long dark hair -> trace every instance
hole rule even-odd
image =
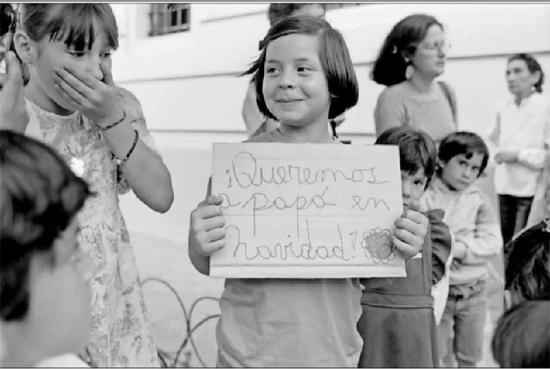
[[[374,63],[370,77],[376,82],[388,86],[394,85],[402,82],[406,79],[405,75],[405,71],[408,65],[404,58],[406,56],[412,56],[415,52],[418,45],[426,36],[428,29],[434,25],[440,26],[443,31],[443,26],[435,17],[425,14],[414,14],[406,17],[399,21],[392,29],[387,36]]]

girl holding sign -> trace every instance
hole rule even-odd
[[[361,288],[357,278],[343,279],[227,279],[220,301],[221,316],[217,329],[218,353],[218,366],[309,366],[357,367],[363,343],[356,327],[361,313]],[[250,139],[249,142],[314,143],[338,143],[329,132],[329,121],[356,104],[358,97],[358,83],[344,38],[324,20],[310,16],[288,17],[275,24],[268,32],[263,41],[262,53],[249,71],[254,74],[259,107],[264,115],[279,120],[279,128]],[[215,251],[224,247],[225,238],[224,217],[221,209],[222,197],[209,195],[191,214],[189,237],[189,256],[196,269],[203,274],[209,274],[209,258]],[[407,258],[419,251],[427,231],[428,220],[418,211],[408,210],[396,223],[394,243]]]

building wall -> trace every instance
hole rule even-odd
[[[244,124],[241,117],[241,109],[248,78],[238,76],[257,55],[257,44],[269,26],[266,15],[267,4],[196,3],[191,5],[191,31],[156,37],[147,37],[148,22],[147,13],[149,4],[114,4],[121,31],[121,46],[114,58],[114,74],[118,83],[133,91],[141,100],[151,129],[157,132],[184,133],[195,141],[208,142],[216,138],[241,139],[244,135]],[[383,39],[393,24],[404,16],[416,12],[426,12],[434,15],[443,22],[452,46],[444,79],[451,83],[457,93],[461,128],[482,132],[493,119],[496,104],[508,96],[504,77],[505,61],[509,54],[522,51],[531,52],[539,59],[546,71],[550,71],[550,4],[368,4],[328,11],[327,19],[342,32],[348,44],[360,82],[360,99],[358,105],[348,112],[346,122],[340,129],[344,136],[350,135],[357,141],[369,141],[374,131],[373,111],[377,96],[382,88],[368,78],[370,68]]]
[[[114,55],[113,74],[117,83],[133,91],[140,100],[149,126],[171,174],[175,193],[174,203],[166,214],[157,214],[149,209],[132,194],[121,196],[121,204],[135,250],[142,279],[151,276],[163,278],[174,286],[187,307],[202,296],[220,296],[224,281],[206,277],[195,271],[187,256],[187,238],[190,212],[204,198],[211,167],[210,146],[212,142],[240,141],[246,137],[240,110],[249,78],[238,76],[257,55],[257,46],[268,27],[266,12],[267,4],[193,4],[191,8],[191,31],[152,38],[147,37],[149,4],[119,4],[113,5],[119,25],[121,38],[120,48]],[[460,128],[483,132],[494,118],[496,104],[508,96],[504,76],[506,56],[512,53],[524,51],[535,54],[546,71],[550,73],[550,4],[408,4],[379,4],[348,7],[328,12],[327,19],[342,32],[348,44],[360,82],[360,99],[358,105],[346,114],[346,121],[339,131],[343,137],[353,139],[354,143],[372,142],[374,129],[373,111],[377,96],[382,89],[368,78],[370,68],[383,39],[393,24],[404,16],[416,12],[432,13],[444,23],[452,46],[444,78],[457,90]],[[177,350],[182,340],[181,311],[164,290],[152,290],[150,285],[145,290],[151,325],[160,348]],[[194,335],[200,351],[208,365],[216,365],[216,350],[214,332],[214,320]],[[491,193],[492,179],[490,174],[481,180],[482,188]],[[208,311],[200,307],[198,312],[202,318]],[[191,365],[199,366],[194,358]]]

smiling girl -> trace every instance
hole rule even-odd
[[[360,299],[361,289],[357,278],[339,279],[234,279],[226,280],[220,303],[221,317],[217,327],[218,367],[243,366],[357,367],[363,341],[355,328],[361,313]],[[279,120],[280,124],[278,128],[253,138],[247,142],[312,143],[338,144],[329,131],[329,121],[356,104],[358,97],[358,85],[349,53],[343,37],[324,20],[310,16],[296,16],[287,18],[275,24],[268,32],[263,41],[262,53],[251,68],[258,98],[258,107],[265,116]],[[192,263],[200,273],[209,274],[210,255],[225,245],[224,217],[221,209],[222,197],[209,195],[192,213],[189,237],[189,253]],[[409,257],[418,252],[427,230],[427,221],[420,213],[412,211],[396,221],[395,246]]]
[[[16,50],[21,59],[29,66],[31,79],[25,91],[30,118],[27,132],[52,146],[90,186],[95,195],[87,202],[80,215],[81,231],[79,239],[85,252],[91,256],[99,270],[92,280],[92,302],[91,339],[85,359],[93,366],[145,366],[158,365],[155,345],[148,326],[137,268],[124,219],[121,212],[117,193],[131,188],[142,201],[154,210],[161,212],[167,211],[173,199],[170,176],[155,148],[144,121],[139,103],[132,94],[115,86],[111,74],[111,53],[118,47],[118,34],[116,22],[110,6],[105,4],[21,4],[18,29],[15,35]]]

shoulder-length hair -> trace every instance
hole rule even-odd
[[[21,4],[19,19],[19,27],[23,29],[32,40],[39,41],[44,37],[48,36],[50,41],[57,40],[62,40],[69,46],[73,46],[78,50],[91,49],[97,31],[94,26],[94,20],[106,35],[108,46],[114,49],[118,49],[118,30],[115,17],[109,4],[58,4],[53,3],[30,4]]]
[[[426,36],[428,30],[431,26],[436,25],[444,29],[442,24],[433,16],[425,14],[413,14],[404,18],[394,25],[385,40],[374,63],[371,73],[371,79],[380,84],[388,86],[394,85],[402,82],[406,79],[405,72],[408,65],[404,58],[415,54],[418,45]]]
[[[264,69],[266,58],[266,53],[269,43],[277,38],[293,34],[299,34],[317,36],[319,40],[319,57],[321,65],[327,79],[329,92],[331,97],[329,112],[329,120],[335,117],[357,104],[359,93],[358,83],[355,72],[347,46],[341,34],[326,21],[317,17],[305,16],[294,16],[283,19],[271,27],[261,43],[261,55],[244,74],[253,74],[257,96],[257,102],[259,109],[264,115],[273,119],[277,119],[269,110],[266,105],[262,90],[263,90]]]

